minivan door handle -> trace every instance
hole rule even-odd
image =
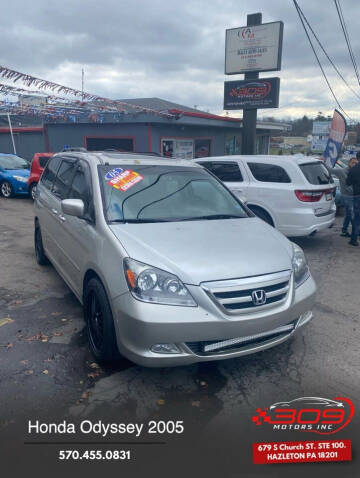
[[[65,222],[66,220],[65,216],[61,214],[58,216],[58,217],[61,222]]]
[[[58,213],[58,211],[56,209],[52,208],[51,211],[53,214],[57,215]]]

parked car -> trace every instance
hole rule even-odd
[[[28,188],[30,196],[34,199],[36,191],[36,187],[38,182],[45,167],[50,157],[52,157],[54,153],[35,153],[33,159],[31,163],[30,174],[28,181]]]
[[[135,153],[79,152],[55,154],[49,161],[38,184],[35,200],[35,254],[39,264],[52,263],[83,305],[90,346],[97,361],[106,361],[115,358],[119,353],[136,363],[147,366],[170,366],[235,357],[259,351],[283,342],[292,336],[311,319],[316,287],[301,248],[251,213],[219,180],[194,162],[143,156]]]
[[[0,153],[0,192],[3,197],[9,198],[15,195],[27,195],[28,193],[27,183],[29,176],[29,163],[24,159],[13,154]]]
[[[250,156],[240,155],[235,156],[213,157],[195,160],[224,182],[235,195],[243,194],[247,199],[247,206],[259,217],[289,237],[304,236],[312,235],[319,231],[334,226],[336,209],[334,198],[335,194],[335,185],[332,177],[320,160],[310,158],[302,155],[294,156],[281,156],[259,155]]]

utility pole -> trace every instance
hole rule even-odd
[[[257,109],[243,109],[243,139],[242,150],[243,154],[249,154],[247,155],[255,154],[256,138]],[[254,14],[247,14],[247,26],[254,26],[262,24],[262,13],[256,13]],[[245,74],[245,80],[255,80],[259,78],[259,72],[249,72]]]
[[[12,142],[14,154],[16,155],[17,154],[16,149],[14,138],[13,132],[12,125],[9,112],[7,114],[8,122],[11,135]]]

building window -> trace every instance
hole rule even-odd
[[[225,153],[226,155],[230,155],[241,154],[242,144],[242,134],[234,135],[227,134],[225,138]]]
[[[270,139],[269,135],[258,135],[256,137],[255,154],[268,154],[269,152],[269,145]]]
[[[199,158],[208,157],[211,155],[211,140],[209,139],[195,139],[195,146],[194,144],[195,152],[195,158]]]
[[[101,151],[109,149],[117,150],[123,152],[134,152],[134,140],[131,138],[107,137],[86,137],[86,146],[87,150],[92,151]]]
[[[189,159],[205,157],[209,156],[211,151],[211,139],[185,139],[169,138],[165,138],[161,140],[161,154],[165,157],[181,159]]]

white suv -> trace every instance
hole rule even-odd
[[[248,207],[259,217],[275,227],[287,236],[291,237],[313,235],[317,232],[333,226],[335,219],[336,208],[335,203],[335,185],[332,177],[320,160],[309,157],[256,155],[251,156],[235,155],[229,156],[204,158],[196,161],[207,169],[224,182],[231,191],[240,198],[246,197]]]

